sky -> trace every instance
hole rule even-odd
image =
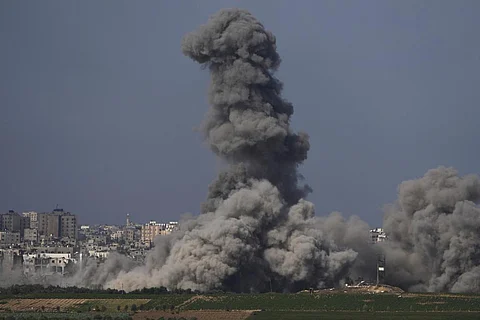
[[[135,222],[178,220],[184,212],[198,213],[211,182],[221,167],[198,131],[208,106],[207,95],[210,74],[181,53],[182,36],[207,21],[208,17],[223,8],[237,7],[249,10],[276,36],[282,63],[276,75],[284,84],[284,95],[295,107],[292,123],[293,129],[310,134],[311,151],[300,171],[314,190],[308,199],[315,203],[317,216],[340,210],[345,216],[358,215],[372,226],[381,226],[382,208],[396,199],[398,183],[423,176],[428,169],[442,165],[455,167],[460,174],[479,173],[480,65],[480,1],[369,1],[307,1],[212,1],[38,1],[0,0],[0,211],[49,211],[58,206],[78,215],[80,223],[123,223],[128,212]]]

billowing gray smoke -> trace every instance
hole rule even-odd
[[[453,168],[440,167],[427,172],[423,178],[404,182],[399,187],[399,194],[398,201],[386,209],[384,227],[390,238],[385,247],[388,270],[387,276],[390,283],[399,285],[409,290],[426,291],[480,292],[480,208],[475,204],[480,198],[480,179],[474,175],[459,177]]]
[[[331,285],[341,280],[355,260],[357,253],[352,250],[339,248],[317,224],[313,205],[303,199],[309,191],[309,186],[299,187],[297,167],[306,158],[309,147],[308,137],[305,133],[296,134],[289,127],[293,106],[281,97],[282,85],[273,75],[280,63],[274,36],[269,32],[247,11],[232,9],[219,11],[204,25],[184,38],[182,48],[185,55],[209,68],[211,75],[210,106],[204,126],[205,137],[214,152],[229,164],[227,170],[221,173],[210,187],[207,201],[203,205],[201,215],[187,224],[175,241],[160,239],[146,266],[122,274],[108,285],[130,289],[161,285],[171,288],[206,290],[216,288],[244,291],[292,289],[296,287]]]
[[[356,216],[346,220],[337,212],[325,217],[314,217],[314,205],[304,199],[311,188],[299,184],[300,178],[297,168],[307,157],[309,143],[307,134],[292,132],[289,123],[294,107],[281,97],[282,83],[272,75],[280,64],[274,37],[249,12],[230,8],[216,14],[204,25],[184,38],[182,48],[185,55],[209,69],[211,74],[210,103],[204,126],[204,135],[212,150],[227,163],[227,167],[210,186],[207,199],[199,216],[186,218],[180,224],[181,231],[156,238],[155,248],[147,255],[145,264],[138,266],[120,255],[111,255],[107,262],[98,267],[90,262],[66,283],[73,285],[100,285],[129,291],[146,287],[159,287],[202,290],[221,289],[245,292],[254,291],[290,291],[312,287],[323,287],[341,284],[346,276],[374,279],[377,254],[383,251],[387,256],[387,282],[410,290],[437,291],[480,291],[480,209],[473,203],[480,198],[480,182],[477,176],[458,177],[454,170],[441,167],[430,171],[421,179],[405,182],[400,185],[398,201],[386,209],[384,227],[391,240],[379,246],[369,244],[369,226]]]

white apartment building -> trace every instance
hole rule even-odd
[[[24,273],[27,275],[39,274],[50,275],[57,273],[64,275],[65,273],[65,268],[69,262],[75,263],[70,253],[33,253],[29,254],[23,254],[23,261]]]

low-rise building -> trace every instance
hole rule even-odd
[[[23,267],[25,275],[37,275],[41,274],[46,275],[50,275],[56,273],[64,275],[66,270],[65,269],[70,262],[75,263],[72,258],[72,255],[69,253],[32,253],[28,254],[23,254]]]
[[[110,251],[104,250],[98,251],[100,250],[92,250],[88,252],[89,254],[89,256],[99,259],[107,259],[110,254]]]

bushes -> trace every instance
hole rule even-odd
[[[34,298],[46,298],[45,294],[50,296],[48,297],[54,297],[65,298],[69,297],[74,298],[78,298],[80,293],[82,295],[87,295],[92,298],[108,295],[127,295],[130,297],[144,295],[177,295],[184,294],[188,295],[201,293],[197,291],[177,289],[169,292],[165,287],[145,288],[127,293],[123,290],[109,289],[102,289],[101,287],[89,288],[79,287],[73,286],[69,287],[53,286],[45,286],[36,284],[38,285],[15,285],[4,288],[0,288],[0,296],[6,298],[18,296]]]

